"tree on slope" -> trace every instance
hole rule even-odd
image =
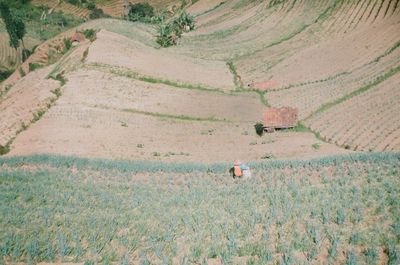
[[[10,8],[9,7],[5,2],[0,0],[0,13],[3,20],[5,24],[7,32],[9,36],[10,40],[10,46],[17,50],[21,42],[24,50],[24,47],[23,38],[26,32],[25,25],[23,21],[19,18],[15,16],[10,12]]]

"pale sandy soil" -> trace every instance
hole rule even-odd
[[[60,87],[60,82],[52,79],[46,79],[52,68],[51,66],[30,73],[24,78],[18,81],[0,100],[0,146],[4,146],[17,135],[17,133],[24,125],[28,126],[36,114],[40,111],[44,111],[51,102],[51,101],[57,97],[51,92]]]
[[[371,61],[385,51],[389,49],[399,40],[400,35],[400,19],[396,19],[391,21],[386,21],[372,27],[364,27],[339,38],[327,39],[301,51],[280,63],[269,73],[273,79],[277,80],[282,86],[304,82],[311,80],[323,79],[325,77],[329,77],[342,72],[350,72],[355,68]]]
[[[97,34],[97,40],[91,45],[88,57],[86,62],[93,64],[95,63],[126,67],[135,72],[151,77],[177,81],[194,85],[200,85],[228,90],[234,89],[233,78],[225,62],[221,61],[213,61],[200,59],[196,59],[185,56],[181,56],[173,54],[169,54],[167,50],[159,50],[146,46],[141,43],[123,36],[103,30]]]
[[[26,131],[21,133],[13,143],[10,155],[23,155],[37,153],[48,153],[119,159],[125,159],[206,162],[241,160],[248,161],[259,160],[267,154],[277,158],[305,158],[347,152],[333,145],[321,142],[310,133],[299,133],[291,132],[270,134],[260,137],[255,134],[253,125],[259,118],[263,108],[258,98],[253,94],[226,95],[221,93],[170,87],[165,85],[150,84],[94,70],[80,70],[67,76],[69,81],[63,89],[63,95],[49,111]],[[219,121],[193,121],[194,118],[216,119]],[[313,148],[313,144],[321,145],[318,149]],[[185,116],[184,120],[180,119],[181,114]]]
[[[250,122],[261,119],[262,112],[265,107],[261,102],[258,95],[247,93],[236,93],[228,94],[217,92],[211,92],[194,89],[172,87],[164,84],[152,84],[130,78],[109,73],[107,69],[102,68],[98,69],[85,68],[77,71],[68,76],[68,82],[65,88],[65,93],[59,102],[72,102],[81,104],[90,107],[97,107],[107,109],[134,110],[178,116],[182,115],[195,118],[223,120],[237,122]]]
[[[12,150],[9,155],[24,155],[38,153],[48,153],[117,159],[180,161],[202,162],[231,161],[238,159],[249,161],[259,160],[263,157],[270,154],[277,158],[308,158],[331,154],[345,153],[346,151],[330,144],[323,143],[309,133],[275,133],[259,138],[255,133],[251,123],[235,124],[223,123],[185,121],[154,117],[115,110],[106,110],[97,108],[81,107],[75,110],[70,107],[62,108],[61,104],[52,108],[39,122],[32,125],[29,131],[22,132],[12,146]],[[312,144],[320,144],[320,149],[313,149]]]
[[[87,23],[80,28],[100,28],[94,43],[84,43],[63,57],[54,67],[53,74],[61,73],[68,79],[61,96],[42,118],[17,136],[8,155],[43,153],[63,154],[116,159],[134,159],[205,162],[229,161],[240,159],[245,161],[260,160],[264,157],[289,158],[307,158],[351,152],[338,146],[363,150],[386,150],[385,146],[398,151],[398,126],[395,114],[400,103],[395,89],[399,79],[398,75],[392,76],[389,83],[379,83],[370,94],[361,95],[314,116],[314,112],[325,104],[341,98],[380,78],[399,66],[399,9],[385,1],[379,10],[376,0],[367,5],[360,2],[340,5],[325,17],[321,16],[330,7],[328,3],[302,0],[272,8],[262,1],[237,9],[239,1],[228,1],[214,10],[219,1],[200,1],[188,10],[197,14],[212,10],[197,17],[197,30],[185,35],[176,47],[161,50],[154,43],[155,28],[147,25],[114,20],[98,20]],[[254,124],[261,119],[264,107],[257,93],[246,90],[237,92],[233,71],[246,89],[248,83],[275,82],[274,90],[263,95],[272,106],[293,106],[300,110],[300,118],[331,143],[324,143],[308,132],[279,132],[258,137],[255,133]],[[369,124],[378,124],[380,115],[389,116],[371,133],[372,139],[367,138],[363,123],[353,121],[363,116],[363,108],[368,110]],[[15,119],[2,119],[2,127],[9,127]],[[338,116],[350,112],[358,115],[344,119]],[[226,62],[232,62],[235,69],[231,72]],[[18,82],[28,82],[29,75]],[[360,132],[359,141],[352,136]],[[393,108],[382,108],[389,103]],[[83,58],[84,51],[88,51],[87,57]],[[10,107],[10,113],[18,113]],[[386,132],[380,137],[379,131]]]

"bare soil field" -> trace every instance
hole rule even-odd
[[[55,94],[56,89],[60,87],[60,82],[55,80],[47,79],[46,78],[52,68],[51,66],[36,71],[17,82],[10,91],[4,93],[1,98],[0,105],[0,110],[1,114],[0,121],[0,129],[1,133],[0,138],[0,146],[4,146],[17,135],[19,131],[28,126],[34,120],[40,118],[48,107],[57,97]]]
[[[400,104],[397,103],[400,96],[400,73],[383,82],[379,87],[352,98],[325,112],[321,112],[307,120],[305,123],[331,141],[336,143],[341,146],[353,147],[357,150],[364,151],[374,150],[381,151],[388,151],[399,150],[400,146],[400,120],[397,114],[400,113]]]
[[[228,94],[217,91],[208,91],[173,87],[162,84],[152,84],[99,70],[84,68],[67,75],[68,83],[62,88],[63,94],[53,107],[36,123],[18,136],[9,155],[25,155],[37,153],[54,153],[104,158],[201,162],[230,161],[239,158],[247,161],[276,158],[316,157],[326,154],[348,152],[317,139],[310,133],[287,132],[259,137],[254,133],[254,120],[260,120],[264,106],[255,94],[242,93]]]
[[[284,1],[280,4],[263,1],[198,1],[187,9],[195,15],[196,30],[183,35],[177,46],[166,49],[158,47],[155,41],[156,26],[111,19],[101,19],[85,23],[78,29],[91,28],[98,30],[95,42],[83,42],[60,59],[50,70],[52,76],[62,76],[65,83],[58,98],[41,118],[26,130],[19,133],[11,145],[10,156],[40,153],[66,154],[93,157],[177,161],[232,161],[235,157],[246,161],[276,158],[307,158],[358,151],[398,150],[398,119],[394,114],[400,104],[400,97],[396,94],[399,77],[400,49],[399,6],[392,0],[346,3],[342,1]],[[299,109],[300,125],[293,130],[257,136],[254,129],[255,123],[262,120],[263,109],[270,107],[295,107]],[[1,85],[15,83],[21,76],[16,73]],[[51,41],[49,45],[75,31],[70,31]],[[268,86],[247,86],[257,84],[275,84]],[[41,52],[47,54],[45,45]],[[4,119],[6,125],[12,122]]]
[[[111,66],[119,66],[126,67],[137,73],[167,80],[172,80],[193,85],[201,85],[214,88],[220,88],[231,91],[234,87],[233,78],[227,67],[225,62],[196,59],[190,57],[173,55],[163,50],[156,50],[148,47],[139,42],[117,34],[105,31],[100,31],[97,35],[98,40],[90,47],[90,51],[87,60],[88,64],[105,64]],[[111,44],[114,49],[109,49]]]

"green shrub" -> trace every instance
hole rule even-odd
[[[44,66],[36,63],[29,63],[29,72],[34,71],[37,69],[41,68],[42,67]]]
[[[23,77],[26,75],[25,71],[21,68],[23,67],[19,67],[18,71],[19,71],[20,76]]]
[[[168,47],[177,44],[177,41],[179,37],[180,32],[179,32],[174,29],[172,24],[162,24],[158,26],[157,31],[158,33],[156,41],[160,46],[164,47]]]
[[[15,70],[10,69],[6,69],[4,70],[0,70],[0,82],[2,82],[2,81],[7,79],[14,71]]]
[[[72,43],[70,39],[66,38],[63,39],[64,49],[63,48],[64,53],[68,51],[72,46]]]
[[[92,42],[96,39],[96,32],[97,34],[96,30],[92,29],[85,29],[83,32],[84,36]]]
[[[174,45],[176,45],[178,40],[181,36],[183,32],[187,32],[193,30],[195,26],[194,20],[193,16],[189,15],[184,11],[179,13],[179,15],[173,18],[167,22],[163,24],[159,25],[157,31],[158,33],[156,41],[160,46],[164,47],[168,47]]]
[[[67,0],[67,2],[73,5],[78,5],[79,4],[79,0]]]
[[[96,9],[96,6],[94,2],[93,1],[89,1],[88,3],[87,1],[86,7],[88,10],[92,10],[92,11]]]
[[[262,123],[259,122],[254,125],[257,135],[262,136],[264,132],[264,127]]]
[[[2,155],[7,154],[10,150],[10,144],[8,143],[7,145],[3,146],[0,145],[0,155]]]
[[[192,15],[188,14],[184,11],[183,11],[179,13],[179,14],[174,20],[173,18],[173,23],[174,23],[176,27],[178,27],[181,31],[188,32],[194,29],[195,27],[194,18]]]
[[[94,8],[90,14],[89,17],[91,19],[96,19],[101,18],[108,17],[103,11],[102,9],[98,8]]]
[[[22,61],[24,61],[31,55],[33,50],[32,51],[28,49],[23,49],[22,54]]]
[[[127,16],[128,20],[133,21],[142,21],[146,18],[149,19],[153,17],[154,17],[154,9],[150,4],[146,3],[136,3],[134,4],[130,4],[129,7],[128,15]]]

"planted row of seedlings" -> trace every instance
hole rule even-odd
[[[226,264],[245,260],[249,264],[279,263],[284,264],[310,264],[327,257],[327,263],[336,262],[351,264],[372,264],[386,260],[391,264],[398,264],[400,256],[398,245],[400,205],[399,201],[400,187],[399,183],[400,159],[399,154],[370,154],[361,156],[324,158],[320,160],[264,163],[253,164],[254,178],[246,182],[234,180],[222,169],[225,165],[213,166],[207,171],[201,165],[190,167],[184,164],[153,164],[145,162],[119,162],[45,156],[38,156],[23,158],[6,158],[1,160],[0,181],[0,254],[5,262],[90,262],[108,264],[116,262],[127,264],[135,261],[144,264],[205,264],[219,260]],[[135,173],[129,169],[141,167],[143,171]],[[21,168],[21,162],[30,167]]]

